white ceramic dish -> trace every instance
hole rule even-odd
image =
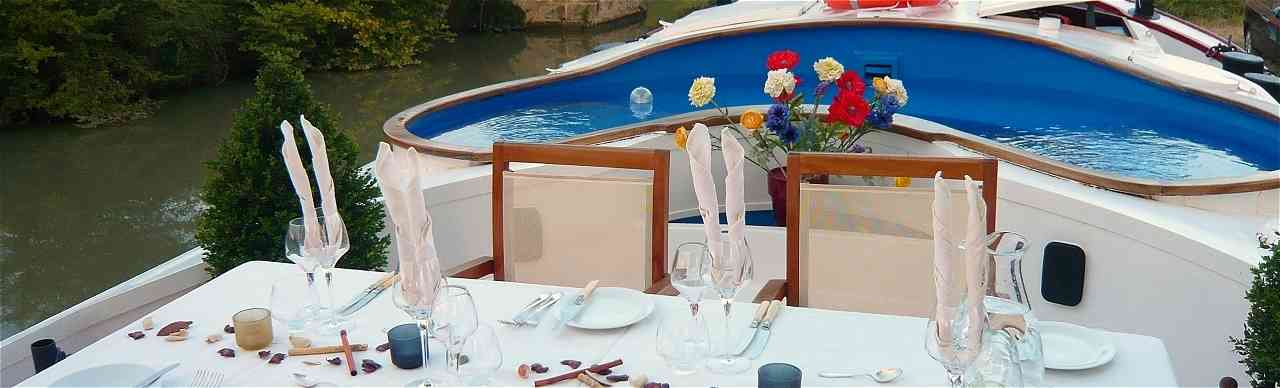
[[[612,287],[601,287],[596,289],[586,307],[581,311],[576,319],[568,321],[566,325],[583,329],[611,329],[629,326],[642,320],[652,313],[654,309],[654,304],[646,294],[632,289]]]
[[[1049,369],[1064,370],[1080,370],[1093,368],[1104,365],[1112,360],[1116,353],[1116,348],[1113,342],[1106,334],[1099,331],[1067,323],[1059,322],[1043,321],[1039,324],[1039,329],[1043,343],[1045,367]]]
[[[156,371],[156,369],[146,365],[127,363],[118,363],[116,364],[106,364],[88,368],[71,373],[51,383],[50,387],[133,387]]]

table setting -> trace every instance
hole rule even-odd
[[[754,261],[778,257],[774,250],[751,250],[751,231],[745,227],[742,179],[744,149],[727,130],[719,137],[729,175],[725,181],[728,227],[720,230],[715,183],[710,172],[711,140],[706,125],[695,124],[686,144],[705,233],[703,240],[682,242],[666,263],[676,297],[590,283],[572,287],[446,277],[435,248],[432,220],[420,191],[417,151],[380,144],[373,172],[383,193],[399,258],[398,272],[386,273],[335,268],[349,246],[334,195],[321,133],[302,117],[320,200],[318,207],[288,121],[281,123],[282,155],[299,198],[300,215],[283,234],[284,255],[294,264],[254,261],[235,268],[81,350],[51,364],[19,386],[221,387],[226,386],[566,386],[664,388],[671,386],[752,386],[775,387],[872,385],[933,386],[1176,385],[1164,345],[1159,339],[1033,319],[1020,276],[996,276],[993,295],[987,294],[987,259],[995,258],[998,272],[1017,273],[1026,237],[1009,232],[986,233],[973,226],[961,237],[952,235],[959,225],[985,225],[983,203],[972,180],[965,183],[970,209],[968,220],[946,220],[946,200],[935,200],[935,233],[935,261],[936,306],[931,317],[895,316],[788,306],[784,301],[740,302],[735,297],[754,276]],[[939,176],[934,195],[943,198],[951,194]],[[50,340],[40,351],[57,351]]]

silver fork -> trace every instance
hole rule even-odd
[[[536,326],[540,323],[534,319],[543,311],[554,304],[564,295],[560,291],[552,294],[547,298],[534,305],[531,309],[527,311],[520,317],[511,321],[503,320],[499,322],[514,326],[518,328],[528,326]]]
[[[551,297],[551,293],[544,293],[539,295],[533,300],[524,306],[509,320],[500,319],[499,322],[505,324],[520,327],[525,319],[533,309],[539,306]]]
[[[203,369],[195,371],[197,372],[192,376],[191,387],[206,388],[213,388],[220,387],[226,377],[221,373]]]

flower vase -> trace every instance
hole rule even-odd
[[[786,210],[787,198],[787,188],[786,167],[778,167],[769,170],[767,178],[767,184],[768,192],[771,198],[775,226],[780,226],[785,227],[787,218]],[[829,175],[817,175],[803,178],[804,182],[809,183],[825,184],[829,183]]]

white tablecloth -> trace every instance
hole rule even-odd
[[[453,278],[450,283],[464,285],[473,292],[482,322],[493,326],[501,338],[504,362],[492,385],[532,385],[532,380],[519,380],[513,371],[518,364],[539,362],[552,368],[550,372],[536,377],[549,377],[569,370],[558,361],[573,358],[588,364],[622,358],[624,363],[615,373],[646,374],[653,380],[678,385],[755,386],[755,368],[768,362],[786,362],[802,368],[805,385],[875,385],[868,380],[829,380],[817,377],[819,370],[867,371],[883,367],[900,367],[906,372],[893,386],[946,386],[942,368],[923,351],[924,319],[787,307],[774,324],[775,331],[767,349],[748,372],[735,376],[713,375],[705,371],[689,376],[674,376],[656,354],[654,343],[657,325],[663,317],[689,313],[683,298],[652,296],[657,306],[652,316],[628,328],[593,332],[569,328],[557,332],[555,314],[544,315],[541,327],[516,329],[497,324],[496,319],[508,318],[536,294],[557,287]],[[253,261],[213,280],[152,313],[158,327],[177,320],[194,320],[189,341],[167,342],[148,331],[148,337],[135,341],[126,334],[142,328],[137,321],[102,339],[18,386],[47,386],[69,373],[100,364],[131,362],[158,365],[169,362],[181,362],[180,373],[201,369],[223,372],[229,379],[224,386],[292,386],[290,372],[301,372],[343,386],[401,386],[423,373],[443,373],[442,345],[432,342],[432,364],[429,370],[401,370],[391,365],[389,352],[356,352],[356,360],[371,358],[384,366],[380,371],[351,378],[344,367],[303,365],[302,360],[320,361],[334,355],[289,357],[283,364],[272,365],[258,358],[255,352],[237,350],[237,358],[224,358],[215,353],[219,348],[236,348],[230,334],[220,343],[206,344],[202,339],[209,334],[220,333],[234,312],[250,307],[267,306],[270,284],[283,277],[302,277],[294,265]],[[1163,342],[1153,337],[1108,332],[1119,350],[1113,362],[1092,370],[1072,372],[1047,371],[1046,384],[1053,386],[1173,386],[1177,384]],[[383,330],[409,320],[394,305],[386,292],[356,316],[357,327],[351,332],[352,343],[367,343],[371,348],[387,341]],[[343,301],[380,277],[382,273],[340,270],[335,273],[335,299]],[[714,337],[719,335],[723,315],[714,301],[704,301],[702,310]],[[743,332],[754,306],[739,303],[735,308],[733,327]],[[288,343],[279,329],[272,352],[287,352]],[[336,338],[313,338],[317,346],[338,344]],[[574,380],[557,385],[578,386]]]

